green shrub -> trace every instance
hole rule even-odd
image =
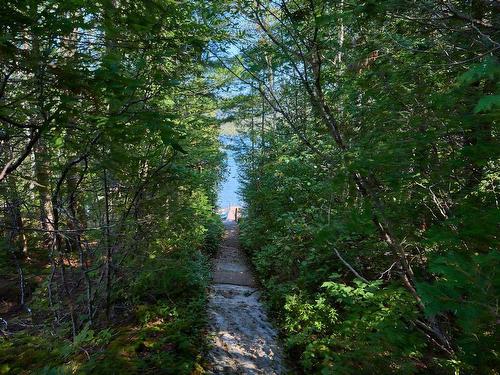
[[[418,283],[418,290],[422,296],[426,307],[426,314],[433,316],[441,314],[451,314],[456,320],[457,354],[459,367],[464,367],[466,371],[470,371],[474,368],[482,374],[494,373],[490,368],[500,368],[500,363],[498,347],[500,340],[497,321],[498,315],[498,295],[500,284],[500,279],[498,275],[500,264],[500,254],[497,250],[490,253],[470,255],[453,252],[441,257],[435,258],[430,264],[430,268],[437,276],[436,282],[428,283]]]
[[[311,296],[289,295],[284,308],[286,312],[284,327],[288,335],[287,346],[291,352],[301,353],[300,361],[305,370],[309,373],[336,374],[374,374],[385,368],[385,373],[404,374],[414,373],[422,349],[425,345],[421,337],[411,329],[411,320],[417,313],[410,296],[400,288],[390,286],[382,287],[380,281],[368,284],[355,280],[354,285],[350,286],[336,281],[324,282],[320,293]]]

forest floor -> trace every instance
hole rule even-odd
[[[234,208],[228,213],[228,218],[225,222],[225,236],[213,264],[213,281],[210,289],[209,302],[210,333],[212,347],[209,353],[208,358],[210,363],[208,373],[215,374],[279,374],[283,372],[282,352],[277,339],[277,333],[268,321],[266,312],[260,301],[260,296],[258,288],[245,254],[240,248],[238,239],[239,235],[237,224],[234,220]]]

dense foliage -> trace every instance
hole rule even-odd
[[[245,180],[243,194],[248,209],[242,226],[243,238],[267,292],[269,303],[285,336],[288,353],[300,360],[299,369],[305,373],[344,374],[405,373],[470,373],[493,374],[498,372],[498,272],[499,174],[497,130],[499,108],[498,5],[488,1],[313,1],[241,1],[231,48],[222,47],[214,54],[247,90],[226,101],[247,135],[241,157]]]
[[[0,13],[0,148],[0,195],[2,232],[0,266],[1,311],[0,373],[159,373],[186,374],[192,371],[203,347],[199,344],[205,320],[205,288],[208,281],[207,250],[212,251],[221,234],[220,221],[214,210],[221,161],[215,107],[202,66],[204,45],[216,35],[212,9],[207,10],[201,1],[3,1]]]

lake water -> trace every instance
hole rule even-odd
[[[241,206],[241,200],[237,193],[240,187],[238,172],[238,166],[236,162],[236,152],[229,147],[237,141],[237,137],[233,136],[221,136],[220,138],[227,156],[227,161],[228,169],[226,173],[226,177],[220,188],[218,196],[218,206],[221,208],[227,208],[230,206]]]

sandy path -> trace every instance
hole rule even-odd
[[[206,370],[210,374],[279,374],[283,372],[281,351],[278,344],[275,331],[267,319],[266,313],[259,300],[259,292],[245,255],[238,246],[238,229],[234,220],[226,222],[225,238],[214,261],[213,278],[213,283],[210,289],[209,304],[210,330],[213,346],[209,354],[210,368]],[[230,213],[229,218],[233,220],[234,216]]]

